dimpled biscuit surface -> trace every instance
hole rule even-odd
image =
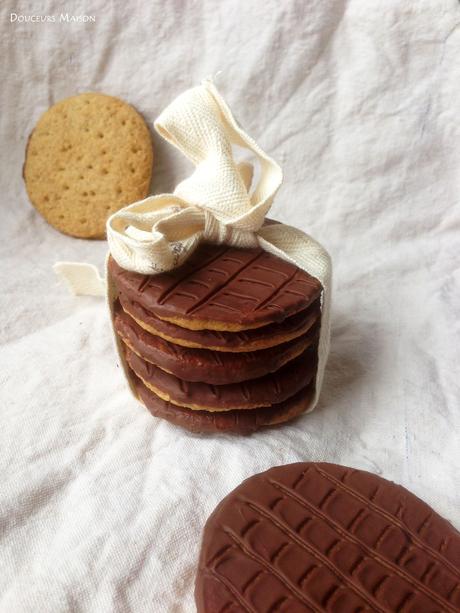
[[[122,207],[147,196],[151,178],[153,155],[150,132],[144,120],[134,108],[119,99],[99,93],[84,93],[60,101],[45,112],[39,120],[29,139],[24,166],[24,178],[29,197],[33,205],[53,227],[66,234],[82,238],[104,238],[106,218]]]

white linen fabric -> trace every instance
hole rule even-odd
[[[1,115],[1,336],[0,369],[2,421],[0,432],[0,612],[194,612],[193,585],[201,531],[215,504],[244,478],[274,465],[301,460],[331,461],[369,470],[407,486],[460,528],[459,445],[458,328],[460,227],[459,194],[460,5],[454,0],[367,0],[182,2],[74,1],[65,7],[55,0],[33,2],[5,0],[0,6]],[[284,181],[269,215],[316,237],[332,255],[335,276],[331,349],[318,409],[286,426],[247,437],[191,435],[150,416],[128,393],[113,350],[107,309],[101,298],[73,297],[56,279],[51,265],[57,260],[92,262],[102,271],[107,243],[69,239],[50,228],[29,204],[20,173],[28,135],[42,112],[58,99],[84,91],[102,91],[128,100],[151,122],[178,94],[220,70],[216,85],[246,128],[284,169]],[[182,156],[154,135],[156,155],[152,193],[170,192],[191,170]],[[55,16],[55,22],[20,21],[10,14]],[[67,22],[66,15],[95,15],[96,22]]]

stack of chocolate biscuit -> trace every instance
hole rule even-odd
[[[144,275],[122,269],[111,257],[109,261],[109,273],[118,295],[114,310],[114,328],[121,342],[138,396],[151,413],[196,432],[224,432],[246,433],[293,418],[307,409],[314,393],[320,320],[320,282],[298,267],[259,248],[241,249],[220,245],[202,244],[182,266],[168,273]]]

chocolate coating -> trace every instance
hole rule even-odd
[[[182,327],[156,317],[153,313],[148,311],[138,302],[130,300],[121,293],[119,299],[123,309],[127,313],[148,331],[176,344],[196,348],[203,348],[226,352],[236,352],[255,351],[275,346],[293,339],[306,333],[320,319],[320,303],[318,299],[306,309],[289,317],[282,322],[247,330],[229,332],[214,330],[193,330]]]
[[[236,410],[221,412],[198,411],[184,408],[163,400],[147,388],[143,384],[133,373],[132,375],[139,398],[152,415],[161,418],[192,432],[199,433],[223,433],[248,435],[262,428],[272,426],[293,419],[308,409],[314,392],[314,387],[313,383],[301,390],[296,395],[281,403],[273,406],[240,411]]]
[[[186,381],[201,382],[218,385],[239,382],[260,377],[277,370],[285,364],[299,355],[309,346],[317,340],[318,334],[318,325],[305,335],[287,343],[274,347],[255,352],[231,353],[213,351],[205,349],[195,349],[183,347],[169,342],[144,330],[128,315],[119,306],[115,308],[114,326],[117,333],[123,341],[138,355],[143,359]]]
[[[247,479],[219,504],[206,523],[199,562],[195,593],[198,613],[237,612],[243,611],[288,613],[330,611],[345,613],[360,611],[415,613],[454,612],[460,610],[460,534],[425,503],[402,487],[370,473],[332,464],[299,463],[277,467]]]
[[[206,410],[217,411],[222,411],[234,409],[251,409],[280,403],[294,395],[309,383],[314,376],[316,370],[317,356],[316,346],[309,349],[274,373],[255,379],[232,384],[215,385],[199,382],[191,382],[185,381],[161,369],[137,356],[131,349],[126,347],[126,358],[129,366],[145,385],[161,396],[177,405]]]
[[[287,317],[307,308],[321,293],[321,283],[298,267],[259,248],[243,249],[205,243],[199,246],[184,265],[172,271],[155,275],[143,275],[124,270],[110,257],[108,270],[117,289],[131,300],[136,301],[159,317],[169,319],[186,327],[195,327],[209,329],[219,329],[225,325],[238,329],[246,329],[283,321]]]

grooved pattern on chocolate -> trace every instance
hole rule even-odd
[[[306,333],[320,317],[320,304],[318,299],[306,309],[280,322],[253,329],[229,332],[214,330],[193,330],[182,327],[156,317],[153,313],[145,309],[140,303],[120,294],[119,299],[123,309],[129,315],[136,320],[138,324],[150,332],[177,344],[194,348],[205,348],[216,351],[229,352],[241,352],[262,350],[294,339]]]
[[[175,405],[162,399],[147,388],[143,384],[133,373],[133,378],[139,398],[150,412],[155,416],[165,419],[171,423],[182,427],[192,432],[203,433],[224,433],[248,435],[259,429],[271,426],[293,419],[302,413],[308,408],[314,393],[314,384],[312,383],[284,402],[273,406],[240,411],[236,410],[221,412],[215,412],[192,410]]]
[[[287,317],[306,308],[321,294],[321,283],[298,267],[259,248],[249,249],[238,249],[232,247],[202,244],[191,256],[182,267],[170,272],[147,276],[123,270],[110,258],[109,271],[118,290],[162,318],[179,318],[185,321],[215,322],[234,324],[250,328],[283,321]]]
[[[167,341],[146,331],[121,309],[120,305],[115,305],[114,327],[120,338],[141,358],[184,380],[194,382],[201,382],[219,385],[239,382],[260,377],[277,370],[285,364],[298,356],[318,339],[318,326],[314,327],[310,332],[303,336],[273,348],[266,349],[256,352],[233,353],[217,352],[205,349],[195,349],[183,347]]]
[[[297,393],[311,381],[316,371],[317,354],[316,346],[306,350],[297,358],[293,360],[274,373],[255,379],[232,384],[215,385],[198,382],[188,382],[166,372],[136,355],[129,347],[125,346],[128,365],[143,382],[148,387],[166,400],[171,400],[174,404],[200,410],[223,411],[234,409],[251,409],[280,403]]]
[[[411,613],[460,612],[460,534],[426,504],[402,487],[369,473],[331,464],[300,463],[275,468],[246,480],[218,505],[205,526],[195,592],[198,612],[241,611],[261,612],[334,611],[345,613],[364,611]]]

